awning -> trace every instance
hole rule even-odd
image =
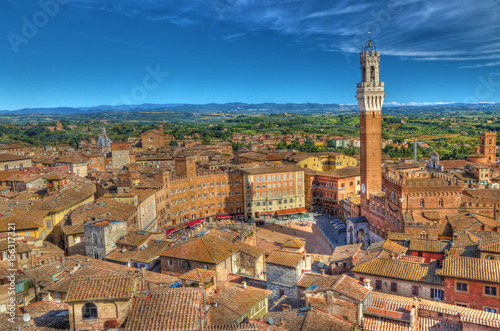
[[[172,233],[181,229],[187,227],[186,223],[182,223],[184,224],[179,224],[173,227],[166,230],[166,236],[168,236]]]
[[[187,226],[192,227],[205,221],[205,218],[200,218],[202,219],[199,219],[191,221],[185,223]]]
[[[274,213],[274,211],[264,211],[262,212],[258,213],[261,215],[275,214]]]
[[[296,208],[289,208],[291,209],[278,210],[276,211],[276,215],[278,216],[289,215],[301,213],[303,212],[298,210],[300,209]],[[305,208],[304,209],[305,211]]]
[[[218,214],[217,219],[222,219],[231,218],[234,216],[230,215],[219,215]]]
[[[234,217],[242,217],[246,215],[243,214],[238,214],[234,215]]]
[[[296,209],[300,212],[298,213],[307,213],[307,209],[304,207],[300,207]]]

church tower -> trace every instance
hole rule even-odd
[[[368,208],[367,203],[370,194],[378,193],[382,191],[382,179],[381,156],[382,152],[381,135],[381,109],[385,95],[384,90],[384,82],[379,82],[380,52],[376,50],[374,43],[370,38],[365,44],[360,55],[361,83],[357,83],[357,91],[356,96],[360,112],[360,118],[361,176],[361,196],[362,208]]]

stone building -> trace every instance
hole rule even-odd
[[[5,153],[0,153],[0,169],[3,170],[13,170],[22,169],[26,167],[31,167],[32,165],[32,161],[30,157],[28,156],[17,155]]]
[[[247,217],[253,217],[257,218],[266,215],[272,215],[282,210],[299,209],[299,212],[306,212],[305,205],[305,194],[304,173],[303,169],[292,166],[272,164],[267,164],[263,166],[248,167],[242,169],[244,186],[245,213]]]
[[[145,132],[141,134],[141,138],[142,148],[156,150],[164,146],[164,139],[163,126],[161,123],[158,130],[153,129]]]
[[[436,264],[430,264],[420,263],[412,261],[400,260],[393,258],[376,258],[367,262],[356,265],[351,271],[356,279],[362,282],[368,279],[375,290],[380,292],[410,297],[417,297],[430,300],[444,300],[444,278],[436,273],[438,269]]]
[[[241,170],[231,167],[226,167],[212,171],[197,169],[195,157],[175,158],[175,164],[176,170],[175,175],[165,178],[168,189],[168,203],[169,209],[166,217],[168,222],[172,225],[176,225],[189,220],[195,220],[201,218],[211,218],[215,219],[216,215],[231,215],[235,217],[239,217],[244,216],[243,209],[243,201],[244,197]]]
[[[212,235],[213,230],[205,234],[197,236],[165,250],[161,255],[161,267],[162,273],[170,274],[171,273],[176,275],[185,273],[190,270],[196,268],[217,271],[219,279],[225,279],[229,273],[248,275],[252,277],[262,277],[264,269],[264,251],[253,246],[243,243],[234,243],[222,238],[215,231]]]
[[[102,259],[116,248],[116,241],[121,237],[127,235],[127,223],[123,221],[109,220],[105,220],[84,224],[85,241],[85,255],[97,259]]]
[[[129,143],[127,142],[113,142],[111,145],[112,165],[113,169],[121,169],[126,165],[130,163]]]
[[[99,330],[116,328],[124,323],[130,313],[134,296],[134,292],[139,289],[139,282],[136,276],[122,275],[112,276],[76,277],[70,284],[65,301],[68,306],[70,325],[70,330]]]
[[[301,275],[307,268],[307,258],[305,253],[277,250],[273,250],[266,261],[267,287],[268,290],[272,291],[269,297],[269,301],[272,302],[276,301],[284,295],[295,298],[297,295],[297,283]]]

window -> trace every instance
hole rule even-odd
[[[442,300],[444,300],[444,291],[440,289],[431,289],[431,299]]]
[[[485,308],[485,311],[488,312],[493,313],[497,313],[497,309],[493,308]]]
[[[382,281],[380,280],[376,280],[376,290],[381,290],[382,288]]]
[[[496,296],[497,296],[497,287],[491,286],[485,286],[484,291],[485,295]]]
[[[397,292],[397,283],[393,282],[391,282],[391,292]]]
[[[82,315],[84,320],[91,319],[97,319],[98,317],[97,307],[95,304],[91,303],[86,303],[82,308]]]
[[[419,295],[419,286],[417,285],[413,285],[412,288],[412,295],[417,296]]]
[[[420,207],[423,208],[424,208],[425,204],[423,199],[421,200],[420,201]]]
[[[171,266],[173,265],[173,262],[170,258],[168,261],[168,265]]]
[[[467,292],[468,290],[467,283],[457,282],[456,285],[456,290],[459,291]]]

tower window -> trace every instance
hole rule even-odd
[[[370,79],[371,82],[374,82],[375,80],[375,67],[373,66],[371,66]]]

